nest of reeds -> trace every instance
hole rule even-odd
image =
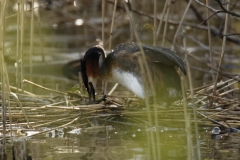
[[[210,85],[194,89],[192,94],[187,90],[187,98],[172,104],[172,106],[167,106],[163,104],[158,104],[146,106],[143,100],[133,97],[107,96],[103,102],[96,104],[86,105],[88,98],[86,95],[80,92],[79,88],[65,93],[48,89],[49,91],[57,93],[57,95],[51,96],[36,95],[28,92],[17,93],[11,92],[9,98],[6,113],[6,119],[7,137],[11,135],[16,136],[30,136],[37,135],[61,128],[67,128],[74,131],[79,127],[86,130],[99,128],[105,129],[108,123],[104,123],[99,126],[92,124],[90,120],[94,118],[106,122],[123,123],[128,125],[149,126],[153,124],[163,125],[167,121],[182,123],[184,129],[184,114],[179,114],[185,112],[191,115],[193,112],[198,113],[199,117],[197,121],[198,124],[204,124],[210,126],[220,126],[231,130],[232,131],[237,132],[240,125],[239,117],[240,111],[239,102],[239,88],[231,87],[238,82],[238,76],[236,78],[217,83],[216,86]],[[38,86],[46,90],[46,88],[25,80],[30,84]],[[184,111],[184,104],[185,104],[187,111]],[[192,118],[189,123],[195,122]],[[17,88],[11,87],[13,91]],[[120,116],[121,120],[117,120]],[[173,123],[173,126],[178,124]]]

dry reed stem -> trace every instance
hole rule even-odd
[[[1,124],[3,128],[2,132],[1,155],[2,159],[8,159],[4,156],[6,156],[6,118],[7,107],[11,106],[10,105],[9,101],[7,101],[9,98],[9,91],[8,80],[7,71],[5,65],[4,57],[5,45],[4,46],[5,40],[5,18],[7,2],[6,0],[2,0],[0,4],[0,44],[0,68],[1,74],[0,72],[1,77],[1,81],[3,85],[1,87],[2,96],[1,94],[2,102],[1,109],[2,123],[3,124]],[[11,134],[12,136],[12,131]],[[12,138],[11,141],[12,143]]]
[[[144,66],[139,68],[141,68],[141,72],[145,71],[146,69],[146,75],[149,79],[151,91],[152,90],[154,93],[152,94],[155,95],[155,90],[154,87],[152,78],[150,74],[149,69],[147,65],[146,58],[144,54],[143,48],[142,48],[140,39],[134,26],[135,23],[134,22],[130,13],[129,9],[126,4],[127,3],[123,3],[125,4],[125,8],[127,12],[129,19],[131,27],[132,26],[134,33],[136,39],[139,44],[140,50],[142,54],[142,58],[141,59],[142,63],[140,63],[140,65]],[[161,157],[158,158],[156,152],[157,152],[155,147],[155,143],[159,144],[160,143],[159,138],[159,134],[157,131],[157,142],[153,139],[155,139],[153,134],[151,131],[151,134],[150,134],[153,153],[153,159],[158,159]],[[145,101],[147,109],[148,111],[149,109],[148,99],[147,97]],[[152,121],[149,115],[149,120],[151,127],[152,125]],[[154,96],[153,101],[155,105],[156,103],[156,97]],[[156,118],[155,116],[156,124],[154,125],[158,126],[157,116]],[[143,67],[146,68],[143,70]],[[160,148],[157,149],[160,150]]]
[[[229,126],[229,125],[224,124],[215,120],[211,118],[209,118],[202,113],[198,112],[197,111],[198,114],[209,120],[214,123],[219,125],[223,127],[231,129],[233,131],[238,131],[236,132],[240,133],[240,130]]]
[[[23,113],[27,123],[28,123],[28,127],[31,127],[29,125],[29,121],[26,113],[23,107],[22,106],[22,105],[18,97],[15,93],[11,92],[9,93],[17,100],[18,104],[20,107]],[[10,114],[11,114],[11,113],[10,112]]]
[[[226,40],[226,36],[223,37],[222,47],[220,59],[218,66],[217,74],[215,80],[213,92],[213,94],[215,94],[214,92],[216,91],[216,87],[219,76],[219,72],[222,65],[224,55],[225,51]],[[225,22],[223,35],[226,35],[228,27],[228,22],[229,18],[228,13],[226,13],[225,18]],[[227,10],[229,10],[229,0],[228,1],[227,6]]]
[[[24,10],[24,12],[28,12],[32,10],[33,9],[33,10],[38,8],[41,7],[45,6],[49,3],[43,3],[41,4],[36,7],[35,8],[33,4],[32,6],[34,7],[32,8],[27,10]],[[11,18],[15,16],[18,16],[19,14],[20,13],[16,13],[9,16],[6,16],[5,19],[7,19]],[[18,7],[19,9],[19,6]],[[19,11],[19,10],[18,9],[18,11]]]
[[[30,110],[34,111],[35,110],[47,108],[47,106],[49,107],[50,106],[59,105],[65,103],[65,101],[60,101],[62,102],[58,102],[47,105],[42,106],[41,106]],[[76,102],[80,100],[78,100],[70,100],[70,102]]]
[[[222,81],[216,84],[217,87],[223,86],[223,89],[227,87],[222,85],[224,85],[228,83],[230,83],[232,85],[236,83],[231,81],[234,81],[234,79],[229,79],[224,82],[222,82]],[[205,88],[195,93],[196,94],[204,95],[202,92],[209,92],[209,91],[212,91],[214,89],[214,85],[208,86],[207,88]],[[210,94],[205,96],[205,97],[202,98],[203,98],[195,102],[197,104],[197,103],[203,102],[204,100],[207,99],[208,97],[212,97],[212,95]],[[239,76],[236,76],[235,78],[238,78]],[[230,85],[229,84],[227,85],[228,88]],[[222,89],[219,89],[221,91]]]
[[[231,89],[227,91],[220,94],[220,96],[222,96],[232,92],[237,91],[240,89],[238,88],[235,88]]]
[[[105,44],[105,0],[102,0],[102,45],[104,48]]]
[[[223,113],[232,109],[236,107],[237,106],[239,106],[239,104],[237,104],[233,105],[233,106],[223,110],[219,112],[215,113],[203,118],[203,119],[198,120],[201,121],[202,121],[202,120],[207,118],[211,118],[219,114]],[[215,111],[216,111],[216,110],[215,109]]]
[[[196,141],[197,147],[198,159],[201,159],[201,152],[200,147],[199,136],[198,129],[198,125],[197,121],[198,123],[196,112],[196,105],[193,105],[192,109],[193,108],[194,121],[194,123],[195,121],[194,126],[196,137]],[[188,59],[188,55],[186,58],[187,73],[188,73],[187,75],[189,83],[190,91],[192,97],[194,96],[193,87],[192,72],[191,74],[190,65]],[[192,103],[193,104],[195,104],[194,99],[191,99]],[[184,46],[186,49],[186,43],[183,44],[185,44]],[[193,153],[191,158],[195,156],[194,155]],[[184,41],[185,43],[185,39],[184,37]]]
[[[191,160],[190,159],[192,158],[192,150],[191,152],[192,148],[191,150],[192,145],[190,137],[191,137],[191,126],[189,122],[190,122],[189,117],[187,110],[187,104],[185,96],[185,89],[184,84],[185,80],[183,76],[181,76],[181,87],[182,89],[183,103],[184,118],[185,122],[185,127],[187,135],[187,159]]]
[[[158,40],[158,36],[161,31],[161,29],[163,21],[166,11],[168,3],[169,0],[166,0],[164,6],[162,13],[162,16],[159,21],[160,21],[157,29],[156,36],[156,40]]]
[[[229,81],[229,84],[228,84],[221,88],[215,91],[219,92],[231,86],[232,85],[236,84],[237,82],[238,84],[238,81],[234,81],[230,83]]]
[[[112,88],[108,94],[106,95],[109,96],[115,91],[119,84],[117,82]]]
[[[125,96],[121,95],[117,96],[113,95],[106,95],[107,97],[114,98],[127,98],[136,100],[140,100],[141,99],[135,96]]]
[[[211,24],[210,26],[210,19],[207,21],[206,21],[208,29],[208,40],[209,48],[210,62],[213,67],[213,61],[212,46],[211,32],[210,28]],[[214,75],[212,67],[210,71],[212,76],[212,80],[214,83]],[[210,9],[206,8],[206,13],[207,19],[209,16],[209,10]],[[206,4],[208,7],[209,1],[209,0],[206,0]]]
[[[40,134],[41,134],[55,130],[59,128],[62,128],[67,126],[73,123],[79,119],[79,117],[77,118],[75,118],[71,121],[63,125],[53,128],[49,130],[44,131],[31,135],[25,137],[31,137],[36,136]]]
[[[101,104],[97,104],[95,105],[88,105],[74,106],[68,106],[70,107],[62,106],[50,106],[46,105],[45,108],[55,108],[59,109],[72,110],[82,110],[80,109],[93,110],[100,109],[104,107],[105,106]]]
[[[117,3],[117,0],[114,0],[114,7],[112,15],[112,18],[110,30],[109,44],[109,50],[111,50],[112,46],[112,39],[113,29],[115,16]]]
[[[47,88],[48,87],[44,87],[38,84],[32,82],[25,79],[22,81],[25,82],[29,84],[33,85],[42,89],[53,92],[65,95],[67,94],[64,92],[59,91]]]
[[[207,92],[212,91],[214,89],[214,85],[215,84],[211,85],[201,90],[200,90],[197,92],[195,93]],[[225,81],[221,81],[216,84],[217,87],[220,87],[228,83],[232,83],[230,82],[234,81],[234,79],[229,79]],[[237,77],[239,77],[238,75]]]
[[[154,25],[153,30],[153,44],[155,47],[156,43],[156,38],[157,24],[157,2],[158,1],[154,0],[154,14],[153,12],[154,16],[154,22],[153,27]],[[160,157],[160,155],[157,156]]]
[[[202,93],[198,93],[201,95],[206,95],[207,98],[206,99],[209,97],[221,100],[222,101],[232,103],[239,103],[237,98],[237,100],[232,99],[228,99],[217,96],[210,95]],[[196,101],[195,104],[196,104],[200,102],[204,102],[202,101]]]
[[[171,51],[172,50],[174,49],[175,42],[180,30],[182,26],[182,24],[186,16],[187,12],[188,11],[190,6],[192,2],[192,0],[189,0],[188,3],[187,7],[186,7],[181,19],[177,29],[174,36],[172,43]]]
[[[9,86],[11,90],[20,91],[23,93],[30,95],[36,95],[32,93],[24,90],[18,89],[18,88],[13,86]],[[0,87],[2,84],[3,83],[0,83]]]
[[[165,7],[167,7],[167,11],[165,23],[164,28],[162,40],[162,43],[161,45],[163,48],[165,40],[167,38],[165,38],[168,26],[168,19],[170,8],[171,0],[167,0],[166,4],[167,2],[167,6]]]
[[[115,0],[114,3],[114,7],[113,11],[112,20],[110,31],[109,46],[109,52],[111,50],[112,44],[112,36],[113,32],[112,34],[113,30],[114,22],[116,10],[117,2],[117,0]],[[112,88],[108,94],[111,95],[115,90],[118,86],[118,83],[116,83],[113,88]],[[105,86],[106,85],[104,89],[104,91],[105,91],[107,86],[107,82],[105,82]],[[107,92],[103,92],[105,93]]]
[[[33,46],[34,30],[34,0],[31,0],[32,5],[31,12],[31,17],[30,32],[30,42],[29,46],[30,44],[29,57],[30,73],[30,81],[32,81],[32,72],[33,74],[32,62]],[[32,88],[29,90],[32,91]]]
[[[36,125],[31,126],[34,128],[44,126],[50,125],[50,124],[58,122],[69,119],[81,116],[81,114],[77,114],[77,115],[70,116],[63,118],[55,120],[49,122],[43,123]]]
[[[17,16],[17,27],[18,25],[17,30],[17,34],[16,49],[16,55],[15,59],[16,57],[15,61],[16,73],[15,72],[16,76],[16,87],[17,85],[16,89],[18,90],[20,88],[19,85],[20,87],[19,82],[19,58],[20,52],[19,54],[20,50],[20,41],[19,43],[20,39],[20,3],[19,1],[21,0],[16,1],[18,2],[17,5],[18,5]]]
[[[24,0],[20,0],[20,8],[19,6],[20,10],[20,54],[17,60],[20,64],[20,87],[22,91],[23,89],[23,81],[24,77],[23,68],[23,61],[24,53],[23,55],[24,49],[24,30],[25,28],[24,23],[25,25],[24,20],[24,4],[25,6]]]

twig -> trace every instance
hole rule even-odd
[[[9,86],[11,90],[19,91],[29,95],[36,95],[32,93],[24,90],[22,90],[13,86]],[[0,84],[1,85],[2,85],[1,81]]]
[[[209,97],[217,99],[224,101],[238,103],[238,100],[228,99],[216,96],[212,95],[210,95],[202,93],[198,93],[198,94],[203,95],[205,95],[205,97],[195,102],[195,104],[199,104],[197,103],[201,102]]]
[[[106,95],[109,96],[115,91],[118,86],[118,83],[116,83],[112,88],[108,94]]]
[[[156,41],[158,38],[158,36],[161,30],[162,25],[165,14],[168,4],[168,0],[166,0],[165,3],[162,13],[162,16],[159,23],[156,34]]]
[[[216,115],[221,114],[219,113],[223,113],[232,109],[239,105],[240,104],[237,104],[233,105],[233,106],[228,108],[216,113],[210,115],[205,117],[204,118],[199,120],[200,121],[201,121],[207,118],[211,118],[215,116]]]
[[[35,86],[43,89],[46,90],[57,93],[65,95],[67,95],[67,93],[55,90],[44,87],[40,85],[34,83],[25,79],[22,81]]]
[[[60,126],[53,128],[52,129],[40,132],[27,136],[25,137],[30,137],[34,136],[48,132],[55,130],[59,128],[66,127],[66,126],[71,124],[78,120],[80,118],[78,117],[76,118],[75,118],[71,121],[70,122]]]
[[[168,23],[168,19],[170,8],[171,0],[168,0],[166,1],[167,5],[166,4],[167,10],[166,16],[165,20],[166,18],[163,32],[162,43],[161,45],[163,48],[165,40],[167,38],[165,38],[168,27],[167,28],[169,21]],[[162,21],[164,18],[163,16]]]
[[[213,92],[213,95],[216,90],[216,87],[219,76],[219,72],[222,64],[225,51],[226,39],[225,35],[223,38],[222,47],[221,55],[218,67],[217,74],[215,80]],[[229,17],[228,19],[228,15],[227,13],[225,19],[224,34],[228,33],[227,32],[228,22]],[[229,9],[229,3],[227,6],[227,9]]]
[[[189,0],[187,7],[186,7],[181,19],[181,20],[175,33],[172,44],[171,49],[172,50],[173,50],[175,43],[177,37],[182,26],[182,24],[186,16],[187,12],[188,11],[190,6],[192,2],[192,0]]]
[[[200,0],[195,0],[197,3],[208,8],[209,9],[213,12],[217,12],[218,10],[215,9],[207,4],[205,4],[199,1]]]
[[[74,115],[69,117],[69,116],[65,118],[58,119],[53,121],[48,122],[39,124],[37,125],[31,126],[34,128],[42,126],[50,125],[50,124],[54,123],[68,119],[76,117],[78,117],[82,114],[76,114],[78,115]]]
[[[214,123],[226,128],[229,128],[231,132],[232,131],[239,133],[240,133],[240,130],[236,128],[230,127],[224,124],[220,123],[217,121],[211,118],[209,118],[202,113],[197,111],[198,114],[209,120]]]
[[[17,101],[21,109],[28,124],[28,127],[30,127],[28,118],[26,113],[22,106],[22,105],[19,99],[18,98],[18,97],[15,93],[11,92],[10,93]]]
[[[222,10],[226,13],[236,17],[240,18],[240,15],[234,12],[230,11],[229,10],[229,0],[227,4],[227,9],[225,9],[220,1],[221,0],[215,0],[219,5]]]

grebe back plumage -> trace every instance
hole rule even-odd
[[[81,68],[83,81],[89,95],[90,101],[95,101],[95,91],[97,79],[119,83],[135,93],[138,97],[143,98],[147,96],[157,96],[157,99],[164,101],[171,99],[175,99],[181,95],[181,87],[180,78],[174,66],[181,68],[180,69],[186,76],[186,71],[182,59],[174,52],[166,48],[156,46],[152,46],[144,44],[130,43],[123,43],[118,45],[106,56],[104,49],[100,46],[94,46],[89,49],[85,54],[81,62]],[[146,70],[141,71],[141,66],[140,62],[143,57],[141,51],[140,44],[144,52],[145,58],[149,73],[151,77],[154,87],[155,91],[152,91],[150,85],[149,77],[145,74]]]

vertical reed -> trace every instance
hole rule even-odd
[[[194,151],[192,146],[191,133],[191,126],[189,114],[186,110],[187,110],[187,105],[185,101],[184,105],[184,109],[185,125],[187,134],[188,146],[188,159],[192,159],[194,156]],[[179,33],[182,26],[182,24],[185,18],[190,6],[192,2],[192,0],[189,0],[188,4],[184,12],[179,25],[173,39],[172,45],[171,49],[173,50],[175,43],[177,37]],[[200,145],[198,139],[198,127],[197,123],[196,110],[195,106],[193,106],[193,110],[195,125],[196,142],[198,149],[198,158],[201,159],[200,150]],[[189,82],[191,94],[193,98],[193,87],[191,74],[190,67],[188,62],[188,58],[186,58],[187,71],[188,75]],[[184,42],[184,46],[186,49],[186,45]],[[185,96],[185,92],[184,91],[183,96]],[[183,89],[185,88],[183,87],[182,87]],[[191,103],[194,104],[194,102]]]
[[[6,69],[5,71],[4,53],[4,42],[5,36],[4,38],[5,26],[5,13],[7,1],[5,0],[3,0],[0,4],[1,4],[0,9],[1,7],[0,20],[0,56],[1,73],[1,77],[2,87],[1,85],[2,91],[1,89],[2,95],[1,94],[2,102],[2,110],[1,108],[2,114],[2,144],[1,153],[2,159],[6,159],[6,113],[7,97],[5,80],[5,75]]]
[[[17,38],[16,45],[16,58],[15,63],[16,71],[15,75],[16,73],[16,81],[17,91],[20,87],[19,74],[19,64],[20,48],[20,18],[21,20],[20,15],[20,0],[17,0],[17,6],[18,4],[17,9],[18,7],[17,14],[17,36],[16,40]]]
[[[105,42],[105,0],[102,0],[102,45],[104,48]]]
[[[117,0],[115,0],[114,5],[113,13],[112,14],[112,18],[110,31],[110,35],[109,40],[110,38],[109,43],[109,50],[111,50],[112,45],[111,47],[112,43],[112,36],[113,32],[112,34],[113,30],[114,22],[116,10]]]
[[[187,102],[185,94],[185,86],[184,88],[185,81],[185,77],[181,76],[182,93],[183,97],[183,106],[185,122],[185,128],[187,136],[187,160],[191,160],[193,159],[192,154],[192,150],[193,146],[192,148],[191,137],[191,129],[190,116],[187,110]]]
[[[102,46],[105,47],[105,0],[102,0]],[[103,95],[106,94],[107,90],[107,82],[102,81],[102,89]]]
[[[34,0],[31,0],[32,5],[31,8],[31,17],[30,32],[30,51],[29,56],[30,72],[30,81],[32,81],[32,72],[33,74],[32,65],[32,59],[33,49],[33,45],[34,29]],[[31,92],[31,89],[30,90]]]
[[[153,92],[155,91],[152,78],[150,74],[149,67],[148,69],[147,64],[143,49],[141,45],[141,42],[136,30],[134,26],[134,24],[135,24],[131,14],[130,13],[129,9],[126,3],[123,4],[125,4],[125,8],[129,18],[130,24],[132,26],[135,37],[139,45],[141,53],[142,53],[142,57],[139,59],[141,71],[145,76],[143,77],[147,77],[149,82],[150,82],[150,87]],[[153,159],[159,159],[161,158],[157,156],[160,156],[160,148],[159,146],[156,150],[156,144],[160,144],[160,142],[158,130],[158,123],[157,112],[154,117],[155,119],[155,125],[157,130],[156,134],[157,139],[155,141],[155,137],[152,130],[151,132],[150,130],[150,139],[151,143],[152,155]],[[152,117],[150,113],[149,99],[147,97],[145,101],[145,102],[147,110],[150,127],[152,128],[153,124],[152,121]],[[156,98],[154,95],[153,100],[154,104],[156,104]],[[155,93],[152,94],[155,95]],[[156,107],[153,108],[156,109]]]
[[[198,159],[201,160],[201,154],[199,138],[198,127],[198,122],[196,114],[197,110],[196,112],[196,106],[193,98],[191,100],[193,110],[194,120],[194,125],[196,126],[194,126],[196,138],[196,142],[197,148]],[[192,77],[190,66],[188,59],[188,55],[187,53],[186,58],[187,75],[187,76],[189,84],[189,85],[191,96],[192,97],[194,97],[193,87],[193,83],[191,82],[193,82]],[[188,152],[192,152],[192,157],[194,157],[194,151],[192,149],[192,145],[190,148],[188,145],[189,150],[188,151]],[[184,43],[184,47],[186,51],[186,38],[185,37],[183,41]],[[188,134],[189,137],[188,138],[188,140],[191,140],[191,136],[192,135]],[[189,144],[193,145],[191,144],[193,143],[189,143]],[[190,123],[189,121],[188,123]],[[185,108],[184,109],[185,111]],[[191,151],[190,149],[191,148]]]
[[[157,21],[156,23],[157,19],[157,2],[158,1],[154,0],[154,21],[153,34],[153,45],[156,45],[156,33],[157,23],[156,25]]]
[[[210,62],[213,67],[213,62],[212,47],[211,36],[210,23],[210,19],[207,21],[206,21],[208,28],[208,39],[209,47],[210,61]],[[206,15],[207,19],[209,16],[209,10],[210,9],[206,8],[206,13],[207,17]],[[210,71],[212,75],[212,80],[214,83],[214,76],[212,68],[211,67],[211,71]],[[209,0],[206,0],[206,5],[210,4],[209,3]]]
[[[216,91],[217,82],[219,77],[219,71],[220,71],[223,60],[224,55],[225,51],[226,41],[226,36],[223,36],[223,39],[221,52],[220,59],[217,71],[217,74],[215,79],[213,93]],[[229,18],[228,13],[226,13],[225,18],[225,22],[223,35],[226,35],[228,27],[228,22]],[[229,10],[229,2],[230,4],[229,0],[227,2],[227,10]]]
[[[156,36],[156,41],[158,38],[158,36],[161,30],[162,24],[164,20],[164,18],[168,4],[170,2],[167,2],[171,0],[166,0],[163,11],[162,12],[161,20],[160,21],[157,29]]]
[[[168,24],[168,19],[170,8],[171,0],[169,0],[165,3],[167,3],[167,12],[165,20],[164,30],[163,33],[162,42],[161,46],[163,47],[164,46],[165,38],[167,30]]]
[[[21,80],[20,82],[21,90],[23,90],[23,78],[24,80],[23,73],[23,59],[24,43],[24,2],[25,2],[24,0],[20,0],[20,59],[17,60],[20,61],[20,80]]]
[[[112,34],[113,30],[114,22],[116,10],[117,2],[117,0],[115,0],[114,5],[114,7],[112,17],[110,32],[110,36],[109,40],[110,38],[109,43],[109,50],[110,52],[112,45],[111,47],[112,43],[112,36],[113,32]],[[116,88],[118,87],[118,83],[117,82],[108,94],[109,95],[111,95]],[[105,82],[105,86],[104,93],[106,93],[107,87],[107,82]]]
[[[175,43],[177,37],[181,28],[182,28],[182,24],[185,18],[190,6],[192,2],[192,0],[189,0],[188,4],[182,16],[181,20],[179,24],[176,32],[173,39],[172,44],[171,50],[173,50]]]

